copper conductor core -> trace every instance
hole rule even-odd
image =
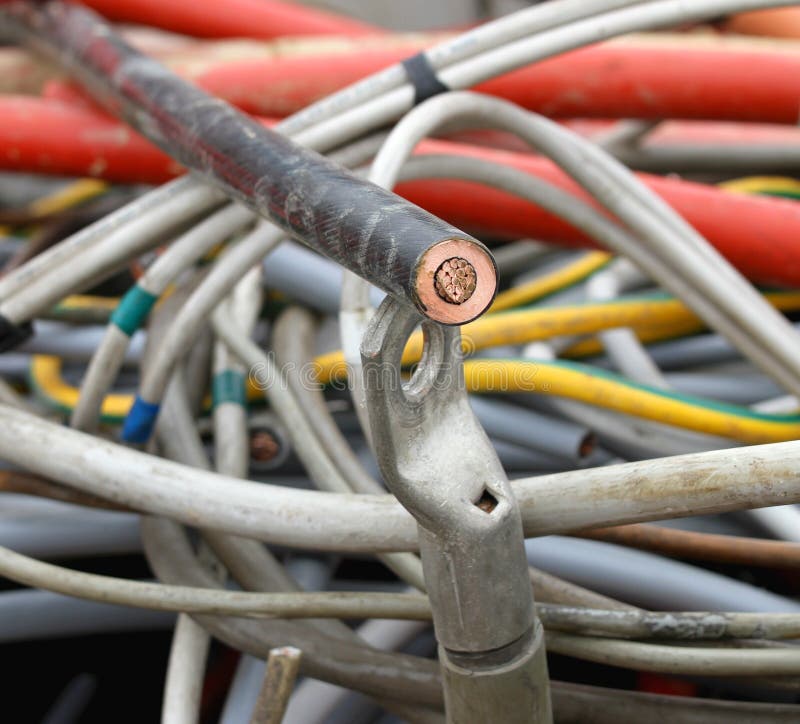
[[[428,318],[444,324],[463,324],[477,318],[487,309],[495,295],[497,284],[497,271],[491,254],[478,242],[465,238],[450,238],[433,245],[423,254],[418,263],[414,285],[419,309]]]
[[[251,458],[258,462],[267,462],[273,459],[280,451],[280,445],[270,433],[264,430],[254,432],[251,438],[250,445],[250,450]]]
[[[454,257],[444,261],[437,269],[434,278],[435,289],[440,298],[451,304],[461,304],[469,299],[475,290],[477,281],[477,275],[473,266],[465,259],[458,257]]]

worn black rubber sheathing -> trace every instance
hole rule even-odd
[[[317,153],[300,146],[180,78],[161,65],[127,45],[101,18],[85,8],[56,0],[40,3],[19,0],[0,6],[4,29],[30,48],[58,62],[86,86],[94,98],[196,174],[286,230],[291,235],[380,288],[424,310],[414,291],[418,264],[425,251],[442,240],[464,238],[486,250],[479,241],[381,187],[361,179]]]

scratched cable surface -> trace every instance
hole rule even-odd
[[[3,29],[21,43],[56,61],[83,83],[99,103],[205,180],[286,230],[289,234],[387,292],[427,312],[418,292],[420,261],[428,249],[445,240],[460,239],[491,260],[491,254],[479,241],[383,188],[359,178],[315,152],[298,145],[171,73],[165,67],[127,45],[103,20],[87,9],[59,1],[39,3],[18,1],[2,6]],[[495,279],[478,281],[496,284]]]

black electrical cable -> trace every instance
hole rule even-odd
[[[27,340],[33,335],[33,328],[30,322],[20,325],[16,325],[2,315],[0,315],[0,353],[8,351],[20,345]]]
[[[461,324],[480,315],[491,303],[496,287],[496,270],[492,256],[480,242],[390,192],[357,177],[317,153],[296,144],[171,73],[165,67],[128,46],[106,23],[88,9],[57,0],[40,3],[16,0],[2,6],[3,29],[21,43],[56,62],[84,84],[96,100],[188,168],[316,250],[389,293],[414,305],[425,315],[439,322]]]

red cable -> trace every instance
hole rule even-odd
[[[160,183],[182,173],[184,169],[125,125],[90,108],[74,104],[25,96],[0,96],[0,167],[8,170],[29,171],[68,176],[91,176],[122,183]]]
[[[181,172],[174,162],[123,125],[89,109],[58,102],[26,97],[0,97],[0,167],[10,170],[29,171],[76,176],[91,175],[118,182],[163,182]],[[729,193],[707,185],[638,173],[638,177],[672,206],[742,272],[755,281],[800,286],[800,203],[789,200]],[[461,181],[430,180],[401,184],[396,190],[411,201],[461,227],[479,234],[511,239],[528,237],[581,246],[592,246],[592,242],[560,219],[501,191]],[[419,152],[465,155],[517,168],[546,180],[586,200],[590,198],[550,161],[530,154],[509,152],[446,141],[430,140],[420,144]]]
[[[673,677],[649,672],[636,672],[636,690],[660,695],[694,697],[698,695],[699,688],[697,684]]]
[[[712,186],[637,172],[637,177],[663,198],[747,277],[760,283],[800,286],[800,213],[800,203],[789,200],[725,192]],[[558,218],[528,203],[497,190],[461,181],[424,180],[401,184],[395,189],[398,194],[457,225],[476,233],[510,239],[529,237],[577,246],[595,246],[590,240]],[[448,142],[431,140],[421,144],[420,151],[428,153],[456,153],[514,167],[543,179],[595,205],[591,198],[551,162],[538,156],[493,150]]]
[[[477,88],[551,117],[599,117],[655,119],[670,118],[751,121],[797,124],[800,93],[800,53],[780,52],[753,48],[745,50],[709,40],[697,46],[690,39],[684,44],[673,41],[659,41],[655,35],[652,40],[632,39],[588,47],[499,77]]]
[[[78,0],[111,20],[152,26],[197,37],[236,37],[269,39],[283,36],[324,35],[360,36],[382,32],[377,28],[356,20],[293,3],[276,0]]]
[[[726,29],[738,33],[787,38],[800,38],[800,8],[777,8],[767,10],[753,11],[733,16],[723,24]]]
[[[800,95],[800,48],[795,52],[778,52],[719,41],[691,41],[683,47],[668,38],[641,40],[635,38],[584,48],[510,73],[478,85],[474,90],[494,95],[550,117],[661,118],[703,119],[796,124]],[[204,89],[252,114],[282,118],[361,79],[407,58],[426,44],[409,42],[382,48],[360,48],[321,55],[301,54],[214,64],[197,72],[191,64],[175,68]],[[63,95],[58,83],[53,83],[48,94]]]
[[[474,90],[495,95],[551,117],[678,118],[797,123],[800,94],[800,49],[796,52],[779,52],[720,41],[690,41],[682,45],[671,40],[634,38],[588,47],[513,72],[479,85]],[[189,76],[200,86],[249,112],[269,117],[282,117],[413,54],[414,48],[406,43],[402,47],[372,48],[319,55],[299,55],[219,64]]]

